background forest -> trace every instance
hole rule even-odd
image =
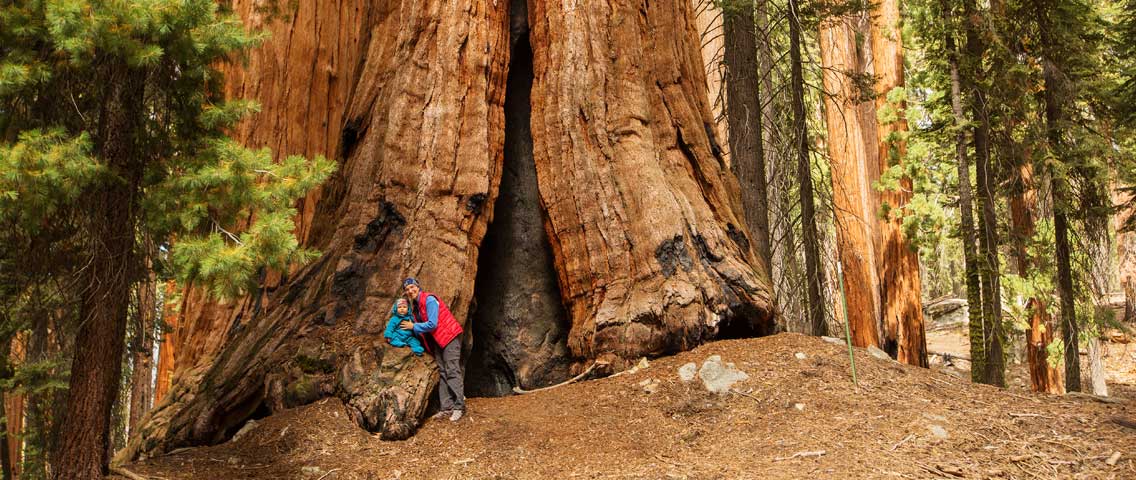
[[[689,349],[704,341],[784,331],[848,338],[858,347],[876,346],[904,364],[928,367],[927,309],[945,299],[966,299],[971,381],[1005,387],[1008,362],[1024,357],[1033,392],[1108,394],[1100,352],[1109,332],[1130,332],[1136,315],[1136,102],[1136,1],[790,0],[692,0],[674,5],[680,27],[660,22],[656,35],[697,34],[707,92],[688,109],[673,107],[675,148],[697,165],[721,158],[733,175],[701,174],[707,202],[688,209],[715,212],[728,203],[704,185],[738,185],[745,233],[738,242],[733,223],[690,233],[691,250],[721,262],[710,249],[735,241],[724,261],[756,266],[728,282],[752,308],[722,312],[722,328],[664,330],[663,349],[629,348],[615,362]],[[370,285],[355,278],[366,254],[382,262],[387,240],[409,222],[404,203],[363,196],[380,210],[353,230],[334,221],[353,216],[359,178],[391,178],[385,189],[415,185],[389,166],[370,170],[361,159],[385,148],[396,162],[416,145],[389,140],[359,121],[370,108],[396,119],[402,106],[380,103],[398,96],[364,82],[350,88],[316,79],[317,50],[288,54],[310,86],[275,90],[249,86],[290,80],[271,60],[293,32],[268,26],[310,7],[193,0],[99,1],[0,1],[0,401],[2,479],[101,479],[114,456],[224,440],[253,412],[306,404],[332,392],[289,385],[280,404],[192,389],[244,375],[242,370],[207,370],[215,357],[261,369],[261,359],[239,345],[277,345],[279,325],[241,324],[274,306]],[[513,58],[473,60],[423,49],[424,62],[466,61],[518,71],[569,63],[537,38],[562,32],[533,19],[564,17],[540,1],[515,1],[470,22],[497,25]],[[489,129],[489,148],[422,153],[513,158],[508,146],[523,131],[541,183],[583,165],[548,162],[539,99],[595,78],[539,74],[528,80],[534,117],[488,116],[472,127]],[[547,259],[560,322],[593,327],[601,307],[586,302],[570,249],[556,243]],[[494,201],[501,172],[493,167],[482,191],[456,180],[448,189],[473,216],[452,221],[471,241],[446,239],[437,256],[455,250],[476,253],[490,220],[477,214]],[[600,338],[565,334],[564,360],[539,380],[563,380],[587,359],[624,351]],[[322,309],[279,309],[275,317],[310,315],[329,325],[374,303],[368,296]],[[187,433],[168,426],[195,397],[213,403],[209,429]],[[342,61],[318,72],[337,79],[399,68],[397,52],[382,50],[380,66]],[[456,106],[479,101],[508,111],[505,75],[486,75],[485,99],[444,97]],[[302,378],[331,374],[342,366],[300,348],[291,361]],[[343,124],[313,134],[291,94]],[[688,53],[681,46],[653,51],[663,71]],[[475,259],[456,290],[468,307],[478,264]],[[700,105],[708,105],[716,124],[693,139]],[[670,270],[692,264],[680,235]],[[390,128],[392,138],[417,138],[424,128]],[[459,83],[469,72],[458,67],[436,74]],[[364,418],[355,422],[388,433],[378,420]],[[268,380],[233,389],[267,390]],[[319,259],[330,251],[350,267]],[[428,388],[410,403],[424,410]],[[667,113],[680,95],[667,90]],[[322,275],[330,287],[307,287]],[[436,143],[465,137],[453,130]],[[610,160],[618,172],[635,168]]]

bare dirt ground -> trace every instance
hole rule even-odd
[[[268,417],[239,440],[211,447],[196,448],[126,466],[131,471],[154,479],[547,479],[952,478],[1136,478],[1136,429],[1122,425],[1123,419],[1136,420],[1136,387],[1113,383],[1114,404],[1087,397],[1059,397],[978,385],[946,372],[916,368],[873,358],[857,348],[858,389],[851,384],[846,347],[799,335],[783,334],[764,338],[716,342],[676,356],[657,359],[641,371],[520,396],[469,399],[469,415],[457,423],[430,419],[412,440],[386,443],[353,425],[339,401],[330,399]],[[712,354],[748,373],[749,378],[734,385],[735,392],[720,396],[705,391],[697,380],[684,385],[675,372],[688,361],[700,364]],[[1136,347],[1111,359],[1114,367],[1132,369],[1136,362]]]

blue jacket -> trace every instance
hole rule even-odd
[[[412,340],[416,342],[418,341],[412,330],[403,330],[399,328],[399,322],[404,321],[415,322],[409,308],[406,315],[399,315],[397,311],[397,302],[392,306],[391,315],[383,335],[393,343],[397,343],[401,346],[410,344]]]

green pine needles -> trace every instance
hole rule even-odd
[[[171,270],[179,280],[206,286],[213,295],[226,298],[246,294],[261,267],[280,269],[311,259],[315,253],[301,248],[294,234],[295,201],[327,179],[335,164],[321,157],[310,160],[294,156],[275,161],[269,149],[249,149],[226,137],[226,130],[258,108],[253,101],[223,99],[219,64],[242,59],[245,52],[265,37],[260,33],[247,31],[240,20],[211,0],[86,1],[6,1],[0,7],[0,222],[16,227],[21,236],[36,237],[46,222],[74,219],[82,226],[81,194],[106,182],[122,182],[134,174],[141,178],[136,205],[139,230],[171,244]],[[129,172],[108,169],[99,154],[100,130],[107,103],[106,70],[117,64],[145,80],[140,108],[126,113],[142,125],[132,142],[140,159]]]

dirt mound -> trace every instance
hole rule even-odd
[[[851,384],[846,347],[799,335],[783,334],[771,337],[716,342],[673,357],[657,359],[640,371],[521,396],[469,399],[469,415],[457,423],[430,419],[411,440],[387,443],[355,427],[339,402],[332,398],[266,418],[235,441],[212,447],[189,449],[126,467],[135,473],[170,479],[263,479],[604,478],[675,479],[800,478],[1136,478],[1136,430],[1116,423],[1116,418],[1136,418],[1131,385],[1114,385],[1117,403],[1105,403],[1086,397],[1057,397],[976,385],[951,375],[876,359],[857,348],[859,389]],[[698,381],[682,383],[676,371],[687,362],[701,363],[714,354],[749,374],[724,396],[707,393]]]

